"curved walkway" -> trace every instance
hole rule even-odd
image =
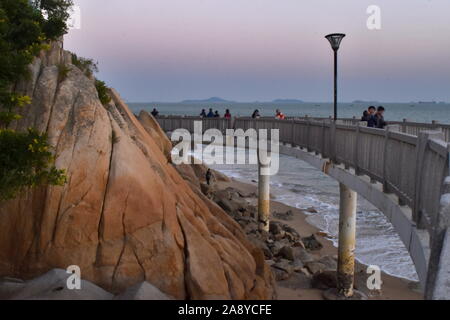
[[[367,176],[356,175],[354,170],[350,169],[346,169],[344,165],[336,165],[326,159],[300,148],[287,145],[280,145],[280,153],[285,155],[294,157],[304,161],[355,191],[380,210],[390,220],[405,246],[409,252],[414,264],[422,286],[425,287],[427,275],[427,264],[429,256],[429,248],[428,233],[423,230],[418,230],[412,220],[412,213],[409,207],[400,205],[397,196],[383,192],[383,186],[379,183],[375,183]]]
[[[450,196],[449,155],[450,147],[441,131],[417,131],[418,136],[400,132],[399,126],[385,130],[362,127],[358,122],[349,124],[342,121],[299,119],[284,120],[240,118],[228,119],[170,116],[156,118],[165,132],[183,128],[194,133],[194,121],[202,121],[203,132],[209,129],[217,129],[224,133],[229,129],[241,129],[245,131],[252,129],[279,129],[280,153],[300,159],[322,171],[361,195],[386,215],[393,225],[409,252],[414,263],[421,283],[425,291],[425,297],[431,299],[450,299]]]

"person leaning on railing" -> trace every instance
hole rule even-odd
[[[374,106],[370,106],[366,111],[365,110],[361,119],[361,121],[364,121],[368,123],[368,127],[375,127],[375,122],[370,122],[371,117],[373,117],[376,111],[376,109]]]
[[[257,109],[253,112],[252,117],[254,119],[259,119],[260,117],[259,110]]]
[[[285,115],[278,109],[276,110],[276,114],[275,118],[279,120],[283,120],[285,119]]]
[[[159,115],[159,111],[155,108],[154,107],[151,113],[153,117],[157,117]]]
[[[376,126],[375,127],[379,129],[383,129],[385,128],[387,124],[385,120],[384,119],[384,113],[385,109],[383,106],[379,106],[375,115],[376,122]]]

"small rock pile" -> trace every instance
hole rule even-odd
[[[255,194],[245,195],[232,188],[216,191],[211,188],[201,188],[207,195],[237,221],[248,236],[249,240],[263,251],[267,262],[270,266],[276,279],[280,285],[294,289],[306,289],[310,288],[325,289],[336,287],[336,280],[337,258],[329,256],[316,257],[313,253],[322,249],[322,245],[316,238],[314,234],[308,237],[303,237],[293,228],[286,224],[276,221],[270,221],[269,233],[258,229],[258,218],[257,207],[248,203],[247,198],[257,197]],[[273,216],[280,220],[288,221],[293,219],[294,213],[290,210],[286,212],[273,213]]]

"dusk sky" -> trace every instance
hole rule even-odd
[[[442,0],[262,0],[74,0],[81,9],[81,30],[71,30],[65,38],[65,48],[83,56],[93,58],[99,62],[100,71],[97,77],[118,90],[128,102],[169,102],[187,99],[200,99],[216,96],[235,101],[269,101],[279,98],[295,98],[307,101],[332,101],[332,50],[324,35],[334,32],[347,33],[339,51],[340,67],[339,97],[341,101],[374,100],[388,102],[431,101],[450,101],[450,0]],[[366,11],[370,4],[381,7],[381,30],[369,30],[365,24],[369,16]]]

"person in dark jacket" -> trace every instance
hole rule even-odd
[[[202,109],[200,116],[200,117],[205,118],[207,115],[205,109]]]
[[[253,112],[252,117],[253,119],[257,119],[260,118],[259,110],[257,109]]]
[[[375,114],[376,122],[376,128],[383,129],[385,128],[387,124],[385,120],[384,119],[384,113],[385,109],[383,106],[379,106],[377,109],[377,113]]]
[[[376,112],[376,108],[374,106],[370,106],[367,111],[367,115],[363,115],[362,121],[366,121],[368,127],[376,127],[376,120],[374,117]]]
[[[208,113],[207,116],[209,118],[213,118],[215,116],[212,108],[210,108]]]
[[[369,112],[366,110],[364,110],[363,115],[361,119],[361,121],[368,121],[369,116]]]
[[[220,118],[220,115],[218,111],[216,110],[214,114],[215,119],[216,118]]]
[[[213,176],[212,173],[211,169],[208,168],[208,169],[205,176],[206,181],[207,185],[211,185],[211,180]]]
[[[159,111],[155,108],[154,108],[151,113],[153,117],[157,117],[159,115]]]

